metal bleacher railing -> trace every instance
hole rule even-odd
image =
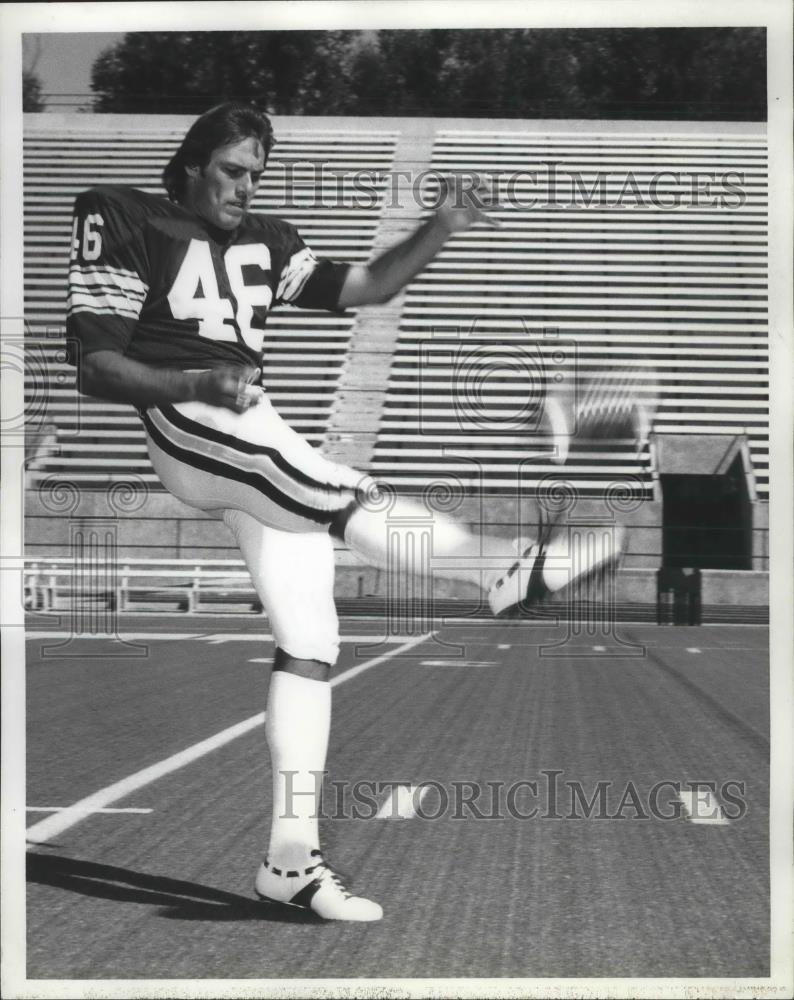
[[[649,394],[658,388],[662,399],[653,430],[660,433],[748,435],[760,499],[768,496],[767,143],[761,127],[624,123],[617,125],[532,122],[498,130],[487,127],[436,131],[431,167],[440,172],[475,172],[489,179],[503,206],[497,231],[479,227],[453,237],[440,255],[408,289],[371,471],[409,487],[444,476],[494,492],[516,489],[516,465],[521,462],[521,487],[533,488],[557,468],[550,461],[547,437],[533,436],[527,389],[560,377],[575,384],[623,365],[646,368]],[[638,463],[633,441],[606,446],[575,441],[565,473],[582,495],[596,494],[630,474],[649,495],[651,473],[647,453]]]
[[[29,431],[39,431],[35,458],[29,462],[29,485],[61,475],[84,488],[101,487],[131,475],[155,488],[160,487],[149,464],[140,423],[131,408],[78,397],[74,387],[74,370],[65,363],[64,341],[66,280],[72,205],[77,192],[96,184],[121,183],[162,195],[160,173],[184,134],[188,122],[141,125],[139,121],[120,125],[115,117],[101,130],[96,126],[105,116],[82,128],[78,123],[59,128],[46,121],[26,125],[24,141],[24,213],[26,354]],[[395,136],[387,129],[362,131],[353,124],[343,132],[329,128],[281,128],[253,210],[278,214],[297,224],[307,243],[319,254],[351,261],[367,260],[378,225],[383,189],[392,166]],[[281,308],[268,319],[265,379],[272,400],[283,416],[315,445],[322,440],[356,316]],[[353,187],[364,173],[367,179],[367,198]]]

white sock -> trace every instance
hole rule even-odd
[[[361,507],[352,514],[345,528],[345,542],[357,553],[373,565],[396,572],[420,575],[436,574],[442,577],[467,581],[487,589],[507,568],[506,561],[518,557],[514,540],[506,537],[472,533],[448,516],[430,511],[424,506],[398,497],[387,511],[379,511]]]
[[[319,848],[318,816],[320,807],[320,793],[330,731],[331,707],[331,689],[329,683],[299,676],[281,670],[273,672],[270,683],[265,727],[266,737],[270,751],[273,776],[273,808],[268,856],[270,864],[286,870],[304,867],[311,863],[310,851]]]

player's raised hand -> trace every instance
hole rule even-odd
[[[501,222],[488,212],[500,208],[490,187],[484,180],[475,176],[457,175],[440,178],[441,201],[436,213],[437,217],[450,233],[466,230],[476,223],[482,223],[492,228],[501,228]]]
[[[226,408],[241,414],[257,403],[261,396],[261,390],[251,384],[257,373],[256,369],[252,367],[224,366],[197,375],[196,392],[196,399],[207,404]]]

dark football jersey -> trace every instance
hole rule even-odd
[[[349,265],[316,258],[293,226],[281,218],[251,214],[232,232],[214,228],[188,210],[165,199],[129,187],[103,186],[83,192],[75,201],[67,312],[67,338],[71,363],[77,364],[77,354],[110,349],[147,364],[188,368],[209,368],[223,363],[260,364],[267,313],[273,304],[286,303],[307,308],[335,310]]]

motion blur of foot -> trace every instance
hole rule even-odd
[[[519,606],[526,608],[536,606],[553,595],[571,592],[575,588],[581,588],[600,574],[614,572],[625,550],[627,530],[619,524],[570,526],[564,524],[553,529],[547,540],[533,541],[525,544],[520,538],[516,542],[517,557],[506,570],[490,587],[488,595],[489,606],[495,616]]]

